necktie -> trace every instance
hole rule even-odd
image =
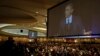
[[[71,26],[72,20],[72,16],[68,16],[70,17],[66,18],[66,35],[70,35],[71,33]]]

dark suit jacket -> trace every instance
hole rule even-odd
[[[59,36],[63,36],[72,35],[82,35],[83,33],[83,31],[84,27],[83,27],[81,19],[77,16],[72,16],[72,23],[70,24],[66,24],[66,19],[62,19],[59,26],[59,30],[58,33],[59,31]]]

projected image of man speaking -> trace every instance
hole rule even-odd
[[[86,0],[79,0],[75,1],[77,0],[73,1],[75,0],[72,0],[64,2],[60,4],[57,4],[59,5],[53,7],[48,10],[48,32],[47,30],[48,36],[52,37],[50,36],[58,36],[62,37],[60,36],[65,36],[67,37],[68,35],[72,36],[77,35],[79,36],[84,35],[82,36],[87,35],[87,36],[94,35],[100,35],[100,8],[99,4],[100,0],[94,0],[91,2],[88,0],[84,1]]]
[[[81,19],[77,14],[73,14],[75,13],[74,10],[73,5],[74,4],[70,3],[66,5],[65,8],[65,22],[66,20],[65,25],[65,29],[66,33],[65,31],[66,35],[82,35],[83,33],[83,27]]]

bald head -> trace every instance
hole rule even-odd
[[[67,17],[71,15],[72,15],[73,11],[73,7],[72,4],[68,4],[65,8],[65,17]]]

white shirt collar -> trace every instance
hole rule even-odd
[[[70,15],[70,16],[66,18],[66,24],[71,24],[72,22],[72,15]]]

